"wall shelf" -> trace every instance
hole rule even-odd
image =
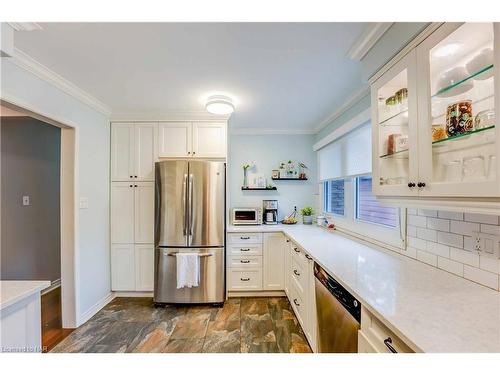
[[[245,187],[241,187],[241,190],[246,191],[263,191],[267,190],[271,191],[273,190],[277,190],[277,188],[275,187],[256,188]]]
[[[308,180],[307,176],[306,178],[272,178],[272,180],[280,180],[285,181],[283,180],[290,181],[303,181]]]

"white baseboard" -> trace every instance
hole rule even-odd
[[[153,297],[153,292],[120,292],[116,291],[118,292],[114,292],[115,297]]]
[[[285,292],[283,291],[228,291],[227,293],[228,297],[282,297],[286,296]]]
[[[111,292],[108,294],[86,311],[80,316],[77,323],[77,327],[81,326],[83,324],[89,320],[91,318],[105,306],[115,298],[115,292]]]

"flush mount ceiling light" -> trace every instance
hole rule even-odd
[[[452,42],[454,43],[449,43],[437,48],[432,54],[434,55],[432,56],[439,58],[449,56],[455,53],[462,47],[462,43],[456,42]]]
[[[227,96],[223,95],[214,95],[207,98],[205,106],[206,110],[210,113],[220,115],[228,115],[234,112],[235,107],[231,98]]]

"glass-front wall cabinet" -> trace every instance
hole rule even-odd
[[[417,50],[419,66],[427,76],[418,105],[420,113],[419,120],[421,129],[419,134],[421,151],[424,156],[420,170],[420,179],[425,185],[420,194],[424,195],[455,196],[496,196],[500,190],[497,173],[497,161],[499,149],[495,119],[495,35],[493,23],[467,23],[459,25],[446,23],[420,45]]]
[[[407,195],[415,190],[408,191],[408,184],[414,179],[416,172],[415,164],[416,160],[416,124],[414,120],[416,115],[416,95],[414,82],[416,57],[415,53],[410,53],[387,72],[372,87],[372,103],[376,103],[372,108],[373,130],[373,159],[377,166],[373,168],[373,189],[376,195]]]

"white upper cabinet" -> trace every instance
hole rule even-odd
[[[193,125],[193,136],[192,151],[194,157],[212,157],[217,158],[226,156],[226,123],[195,122]]]
[[[111,242],[124,244],[129,243],[134,243],[134,186],[132,182],[115,182],[111,184]]]
[[[154,181],[154,163],[157,157],[157,123],[112,123],[111,128],[111,181]]]
[[[285,239],[283,233],[264,233],[263,252],[263,262],[264,266],[263,281],[263,290],[284,290],[284,277],[285,267],[284,263],[285,259],[284,255],[285,249]]]
[[[139,182],[134,185],[134,207],[135,211],[134,220],[134,243],[154,243],[154,195],[155,189],[154,182]]]
[[[134,179],[134,124],[127,124],[121,123],[119,124],[112,124],[111,129],[111,181],[129,181]]]
[[[221,158],[226,157],[226,146],[227,142],[226,127],[226,123],[222,122],[163,122],[159,124],[159,157],[189,157],[212,158]]]
[[[499,108],[500,86],[494,81],[500,70],[500,25],[492,23],[444,23],[372,83],[373,169],[373,187],[375,195],[388,197],[447,198],[500,198],[500,164],[498,160],[500,149],[500,132],[496,128],[495,111]]]
[[[135,170],[134,177],[139,181],[154,181],[155,177],[154,164],[157,158],[157,135],[156,137],[157,129],[157,123],[137,123],[135,126]]]

